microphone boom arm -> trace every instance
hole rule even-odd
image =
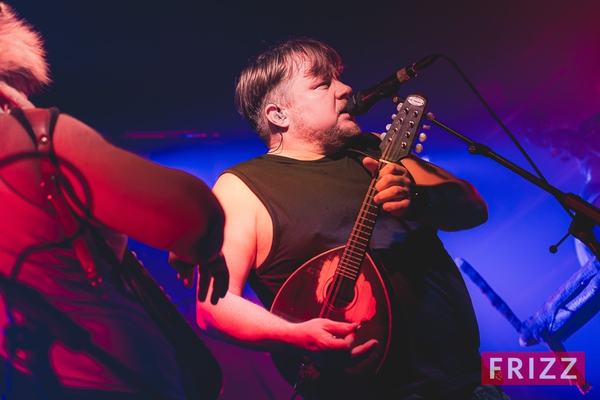
[[[412,64],[403,68],[370,88],[363,90],[350,97],[346,104],[346,111],[351,115],[355,116],[363,114],[369,111],[372,106],[380,100],[384,98],[389,98],[396,103],[399,97],[397,92],[404,83],[417,76],[418,72],[428,67],[436,61],[441,56],[438,54],[431,54]]]
[[[584,243],[592,252],[597,258],[600,245],[592,231],[595,226],[600,225],[600,209],[586,201],[579,196],[572,193],[565,193],[541,179],[506,159],[494,152],[490,147],[474,141],[439,121],[435,117],[433,113],[429,112],[426,117],[428,121],[448,132],[467,144],[469,153],[476,155],[481,155],[491,159],[539,187],[553,196],[569,214],[573,220],[569,228],[569,233]],[[399,103],[405,100],[398,97]]]

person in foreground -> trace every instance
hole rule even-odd
[[[282,285],[302,264],[326,251],[346,244],[378,164],[380,138],[374,134],[364,133],[344,108],[352,89],[340,81],[342,65],[339,55],[327,45],[314,39],[305,38],[291,40],[271,48],[251,61],[239,78],[236,90],[236,102],[239,110],[266,145],[269,153],[227,169],[212,188],[225,210],[226,220],[223,252],[230,270],[231,280],[228,295],[216,305],[197,302],[198,325],[211,335],[254,350],[300,354],[308,359],[318,372],[302,366],[287,378],[306,398],[409,399],[471,399],[481,377],[478,328],[471,302],[462,277],[437,236],[437,230],[456,231],[475,227],[487,221],[487,205],[472,186],[438,167],[411,155],[398,163],[388,163],[379,170],[374,200],[381,208],[369,247],[389,278],[389,298],[394,328],[389,347],[375,338],[357,339],[368,324],[367,317],[349,320],[324,318],[326,306],[309,318],[289,321],[269,311]],[[346,365],[354,366],[377,352],[379,347],[386,347],[385,363],[374,374],[367,370],[364,375],[345,374],[329,389],[315,376],[324,371],[347,370]],[[322,270],[316,277],[317,283],[297,286],[298,296],[316,287],[327,287]],[[267,309],[242,297],[247,281]],[[495,397],[503,394],[492,388]],[[372,311],[365,307],[363,315]]]
[[[227,292],[228,272],[224,262],[218,262],[223,238],[224,216],[222,208],[208,186],[189,174],[160,166],[109,144],[94,130],[71,116],[35,108],[27,97],[50,83],[41,37],[5,3],[0,3],[0,187],[0,353],[0,390],[2,399],[185,399],[182,377],[172,347],[113,267],[111,257],[119,261],[125,253],[127,236],[154,247],[171,251],[181,260],[200,266],[202,287],[214,282],[211,302],[216,303]],[[181,277],[191,286],[194,271],[181,271]]]

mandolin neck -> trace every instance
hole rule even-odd
[[[380,207],[373,199],[377,192],[375,188],[376,178],[373,178],[371,182],[352,230],[341,259],[336,270],[336,274],[344,278],[355,282],[359,275],[361,266],[370,243],[370,241],[379,211]],[[380,168],[382,163],[380,161]]]

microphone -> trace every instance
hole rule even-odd
[[[346,112],[353,116],[361,115],[369,111],[374,104],[383,98],[393,97],[399,89],[401,85],[416,76],[418,72],[428,67],[438,59],[439,54],[432,54],[398,71],[394,74],[373,86],[367,89],[360,91],[349,98],[346,104]]]

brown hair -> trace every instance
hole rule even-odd
[[[309,38],[296,38],[272,47],[258,56],[250,60],[247,67],[243,70],[238,79],[235,94],[235,101],[238,112],[248,121],[252,128],[264,142],[268,143],[270,132],[268,126],[268,122],[262,112],[266,103],[290,102],[289,93],[285,89],[295,71],[299,69],[302,62],[307,60],[312,64],[309,73],[315,76],[339,76],[343,69],[341,58],[333,48],[319,41]]]

